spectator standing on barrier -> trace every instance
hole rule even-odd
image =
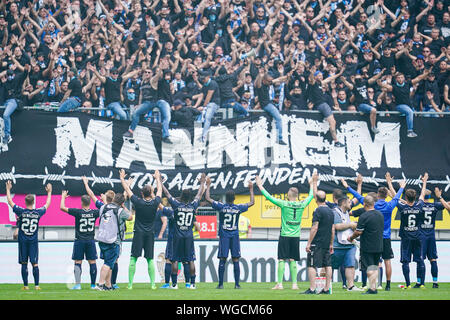
[[[383,83],[378,79],[378,83],[381,87],[386,89],[390,92],[392,92],[394,97],[397,111],[406,116],[407,132],[407,137],[412,138],[417,137],[417,134],[413,130],[413,124],[414,112],[411,106],[411,98],[410,98],[412,86],[416,85],[420,81],[426,78],[431,71],[429,68],[424,73],[413,79],[411,81],[407,81],[404,74],[399,72],[396,73],[394,82],[390,84],[388,83]]]
[[[5,143],[8,144],[12,141],[11,130],[11,116],[14,111],[19,108],[23,108],[23,102],[22,85],[24,81],[27,77],[31,67],[30,65],[26,65],[25,70],[21,72],[16,69],[8,69],[7,71],[3,71],[0,75],[0,77],[7,77],[6,81],[2,83],[2,87],[4,87],[5,101],[5,108],[3,112],[4,130],[3,135]]]
[[[240,103],[236,101],[236,97],[235,93],[233,89],[234,82],[236,82],[239,75],[247,66],[241,62],[241,65],[234,71],[230,70],[231,64],[222,58],[220,67],[218,69],[218,74],[215,79],[220,88],[220,99],[223,108],[227,108],[232,107],[234,111],[238,113],[241,116],[248,116],[248,112]]]
[[[343,76],[343,81],[348,88],[353,91],[353,102],[357,106],[357,110],[364,113],[369,113],[371,127],[371,131],[376,135],[379,131],[376,126],[376,121],[377,111],[376,107],[370,105],[370,98],[368,92],[369,86],[376,82],[381,76],[384,73],[385,69],[384,69],[376,75],[368,79],[368,71],[364,70],[361,75],[357,75],[352,77],[352,83],[348,83]]]
[[[140,84],[140,90],[139,105],[137,109],[133,114],[129,130],[122,135],[126,138],[133,138],[133,134],[139,122],[141,117],[156,108],[157,108],[161,111],[163,127],[162,130],[162,141],[168,143],[172,143],[169,138],[169,123],[171,118],[170,113],[170,106],[168,107],[164,101],[158,99],[159,94],[158,93],[160,80],[163,76],[163,70],[158,68],[155,75],[150,68],[144,69],[142,80]]]
[[[264,68],[260,68],[257,76],[255,82],[255,93],[258,98],[260,108],[270,115],[275,121],[278,135],[276,140],[278,144],[283,145],[288,145],[283,139],[282,128],[282,120],[280,112],[278,108],[274,105],[273,101],[270,97],[270,87],[273,85],[277,85],[283,82],[288,80],[290,76],[285,76],[275,79],[271,73],[267,72]]]
[[[68,88],[60,102],[58,112],[68,112],[81,106],[82,89],[82,85],[80,81],[77,77],[78,73],[76,68],[70,68],[67,72],[67,77],[69,81]]]
[[[333,245],[335,233],[334,216],[333,210],[328,207],[325,202],[326,196],[325,191],[319,190],[316,195],[315,199],[318,206],[313,213],[312,225],[308,241],[306,246],[308,275],[310,286],[303,294],[331,294],[330,288],[332,273],[331,256],[333,253]],[[318,268],[324,268],[326,280],[324,288],[320,292],[316,292],[316,285],[315,280]]]
[[[98,72],[94,66],[88,64],[88,69],[93,72],[98,79],[104,84],[105,92],[105,104],[107,109],[112,111],[116,115],[117,119],[122,120],[127,120],[128,118],[127,114],[123,108],[121,101],[122,84],[130,78],[141,71],[138,69],[130,72],[124,75],[119,76],[119,71],[117,67],[112,67],[109,71],[109,75],[105,77]]]
[[[325,120],[329,123],[331,136],[335,147],[344,147],[344,144],[338,141],[336,130],[336,122],[334,117],[330,106],[327,102],[325,98],[324,91],[326,85],[330,82],[338,78],[342,75],[345,70],[343,67],[338,74],[332,76],[325,79],[323,77],[323,73],[314,66],[313,66],[310,73],[309,78],[309,92],[310,100],[313,105],[322,115]]]
[[[211,78],[211,71],[203,71],[199,73],[199,81],[201,84],[201,94],[196,104],[196,107],[202,103],[203,109],[203,113],[202,117],[203,125],[203,129],[202,134],[200,138],[201,142],[206,143],[207,137],[212,120],[215,114],[220,106],[220,89],[216,81]]]
[[[358,237],[360,237],[360,253],[361,269],[367,271],[367,276],[369,280],[369,289],[362,294],[378,294],[376,285],[378,274],[378,266],[383,250],[383,233],[384,221],[382,213],[375,209],[374,207],[376,199],[372,195],[367,195],[364,199],[364,208],[365,212],[359,217],[357,226],[352,235],[348,236],[347,240],[351,242]]]
[[[161,68],[163,68],[163,76],[159,79],[158,84],[158,100],[156,106],[161,113],[161,119],[163,127],[162,131],[162,141],[169,144],[173,144],[169,137],[170,136],[169,129],[169,124],[171,120],[171,106],[173,102],[173,97],[171,91],[171,84],[170,86],[171,78],[171,71],[164,67],[167,63],[163,60],[161,60]]]

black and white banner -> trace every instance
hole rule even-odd
[[[367,115],[335,114],[339,140],[347,145],[343,148],[334,147],[328,130],[330,126],[317,114],[283,114],[283,136],[288,145],[282,146],[276,143],[277,131],[271,118],[262,113],[243,119],[235,119],[213,122],[206,145],[198,141],[202,131],[201,126],[190,129],[170,129],[172,144],[161,143],[161,125],[157,123],[140,123],[135,132],[133,140],[125,139],[121,136],[128,130],[129,121],[112,120],[78,112],[63,114],[41,111],[24,111],[14,113],[12,117],[12,131],[13,141],[8,145],[0,144],[0,181],[13,180],[15,193],[45,193],[44,184],[51,182],[56,193],[66,188],[73,195],[79,195],[85,192],[81,179],[83,175],[87,176],[95,193],[103,192],[109,189],[121,190],[118,172],[121,167],[134,179],[133,188],[136,192],[146,183],[154,184],[152,173],[158,168],[166,179],[166,185],[176,197],[179,191],[186,188],[198,189],[197,177],[204,171],[212,178],[212,192],[218,194],[230,189],[238,193],[248,193],[247,184],[257,175],[261,176],[267,189],[273,193],[285,193],[290,185],[297,186],[301,192],[308,192],[308,179],[315,168],[320,175],[319,188],[329,192],[338,187],[340,178],[351,179],[350,185],[354,186],[353,180],[359,172],[364,176],[364,192],[374,191],[381,185],[385,184],[384,174],[389,171],[396,182],[406,178],[409,187],[420,189],[421,177],[425,171],[429,173],[429,188],[436,186],[444,190],[447,197],[450,193],[450,118],[414,118],[414,127],[419,136],[415,138],[406,138],[406,121],[403,116],[378,117],[379,133],[375,135],[371,132]]]

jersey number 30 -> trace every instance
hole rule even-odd
[[[184,212],[179,212],[178,215],[177,225],[181,227],[184,226],[188,227],[191,226],[193,218],[193,213],[191,212],[186,213]]]

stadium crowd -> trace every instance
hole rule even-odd
[[[204,122],[203,141],[211,121],[219,107],[233,108],[238,116],[247,116],[250,109],[263,109],[276,120],[279,136],[279,143],[283,144],[280,111],[317,109],[329,123],[333,139],[338,146],[332,110],[358,111],[369,114],[372,132],[376,133],[376,111],[398,111],[405,114],[409,137],[415,137],[413,126],[414,111],[449,111],[450,6],[448,0],[263,0],[160,0],[1,0],[0,5],[0,104],[4,106],[5,140],[11,142],[11,115],[17,108],[51,102],[59,106],[58,112],[66,112],[81,107],[84,111],[110,117],[133,120],[129,131],[123,134],[131,137],[139,121],[155,108],[160,110],[164,140],[170,144],[168,125],[193,126],[194,121]]]

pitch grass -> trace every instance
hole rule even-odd
[[[103,292],[90,289],[88,284],[82,284],[82,290],[75,291],[69,290],[66,284],[51,284],[41,283],[41,291],[36,291],[31,283],[28,291],[22,291],[21,284],[0,284],[0,300],[450,300],[450,283],[440,283],[438,289],[432,289],[432,283],[427,283],[425,289],[415,289],[403,290],[397,287],[400,283],[391,283],[391,291],[378,290],[378,295],[364,295],[359,292],[348,292],[342,288],[340,283],[334,283],[332,295],[307,295],[299,294],[308,288],[308,282],[298,282],[300,290],[291,290],[291,283],[285,283],[284,290],[270,290],[276,283],[242,283],[242,290],[234,290],[234,283],[225,283],[223,290],[215,289],[218,283],[197,283],[197,290],[189,290],[184,287],[184,283],[179,283],[179,290],[159,289],[161,283],[157,285],[158,289],[152,291],[149,284],[135,283],[132,290],[128,290],[126,283],[119,284],[120,289],[112,291]]]

